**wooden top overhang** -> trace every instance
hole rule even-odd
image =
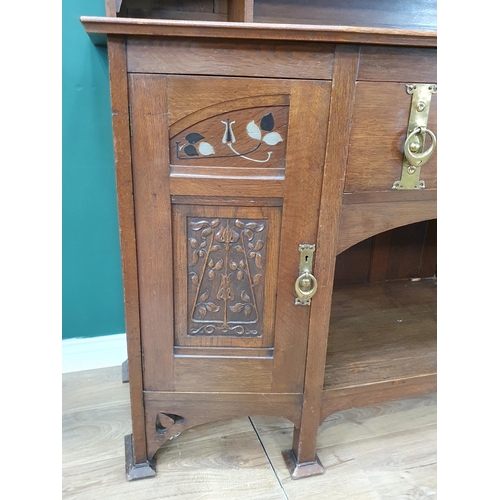
[[[343,26],[257,23],[192,21],[107,17],[92,17],[84,16],[79,19],[95,45],[106,45],[107,35],[150,36],[159,37],[188,37],[230,39],[287,41],[317,42],[367,44],[426,47],[437,47],[437,31],[432,31]]]

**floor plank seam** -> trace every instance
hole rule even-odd
[[[248,417],[249,421],[253,428],[263,450],[270,465],[278,483],[283,492],[284,496],[286,500],[290,500],[281,482],[273,464],[265,447],[255,426],[251,417]]]

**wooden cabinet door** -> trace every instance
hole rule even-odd
[[[138,256],[141,332],[145,390],[188,392],[302,392],[310,307],[295,305],[294,286],[299,267],[299,243],[315,243],[324,159],[331,83],[326,81],[132,74],[129,78],[135,211]]]

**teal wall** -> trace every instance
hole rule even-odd
[[[92,337],[121,333],[125,333],[123,299],[112,137],[107,55],[106,49],[93,45],[78,18],[83,15],[105,15],[104,0],[63,0],[62,5],[62,145],[63,261],[63,305],[63,338]]]

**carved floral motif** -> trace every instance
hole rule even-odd
[[[262,313],[264,274],[268,220],[222,219],[208,219],[188,218],[188,240],[190,316],[189,335],[228,335],[253,337],[262,335],[258,327]]]

